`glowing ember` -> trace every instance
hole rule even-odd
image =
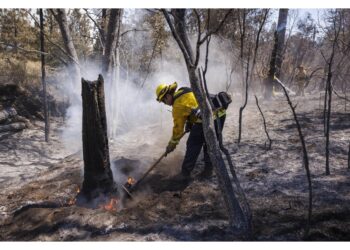
[[[136,180],[133,178],[129,176],[127,182],[129,185],[132,185],[136,183]]]
[[[105,205],[101,205],[100,207],[108,211],[117,211],[117,199],[115,198],[111,198],[111,200]]]
[[[76,197],[71,198],[68,202],[68,206],[69,204],[70,206],[75,204],[76,202]],[[80,188],[78,186],[76,193],[78,194],[80,192]]]
[[[68,201],[68,205],[74,205],[76,202],[76,198],[73,198]]]

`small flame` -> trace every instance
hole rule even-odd
[[[132,185],[136,183],[136,180],[133,178],[129,176],[127,182],[129,185]]]
[[[111,200],[105,205],[101,205],[100,207],[108,211],[117,211],[117,202],[118,202],[116,198],[111,198]]]

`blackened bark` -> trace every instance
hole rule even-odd
[[[277,45],[276,64],[276,76],[281,79],[281,68],[283,60],[283,56],[285,40],[285,36],[287,24],[288,13],[288,9],[280,9],[279,12],[278,24],[277,29],[278,42]]]
[[[249,81],[249,77],[250,59],[250,52],[249,50],[248,54],[246,70],[245,83],[245,100],[243,106],[240,107],[239,112],[239,123],[238,140],[238,144],[240,143],[241,139],[242,127],[243,111],[245,108],[247,104],[248,100]],[[243,68],[242,69],[243,71]]]
[[[350,143],[349,141],[349,145],[348,156],[348,169],[350,169]]]
[[[332,86],[331,82],[332,76],[332,72],[330,71],[328,72],[327,83],[328,101],[327,110],[326,129],[326,175],[328,175],[330,174],[329,161],[329,145],[330,127],[331,110],[332,94]],[[331,64],[330,62],[329,70],[331,70]]]
[[[265,85],[265,89],[264,96],[267,100],[271,99],[274,82],[274,76],[275,76],[279,77],[280,73],[280,69],[282,64],[283,57],[282,52],[283,52],[284,40],[286,29],[287,20],[288,14],[288,9],[280,9],[279,11],[279,15],[277,28],[274,34],[274,44],[273,49],[271,54],[270,65],[268,76],[264,83]]]
[[[50,125],[49,122],[48,105],[46,89],[46,80],[45,61],[45,53],[44,34],[44,23],[43,10],[41,9],[39,10],[40,20],[40,37],[41,53],[41,64],[42,79],[43,93],[44,114],[45,124],[45,141],[48,142],[49,140]]]
[[[162,10],[174,37],[178,44],[184,56],[190,81],[191,87],[198,102],[201,112],[205,140],[208,148],[208,152],[210,159],[218,178],[219,186],[221,190],[228,214],[231,229],[237,233],[239,233],[244,237],[249,237],[251,230],[248,219],[243,212],[238,200],[236,198],[228,172],[220,150],[215,130],[212,110],[210,108],[208,99],[206,98],[204,90],[199,81],[199,77],[196,72],[195,57],[193,57],[193,52],[185,28],[185,10],[178,9],[172,11],[174,17],[174,21],[171,20],[169,15],[166,10]]]
[[[97,81],[92,82],[82,79],[82,96],[83,114],[82,131],[83,147],[84,169],[84,179],[82,189],[82,193],[89,199],[94,198],[96,191],[106,193],[113,190],[114,186],[112,173],[110,168],[109,149],[108,144],[106,115],[104,97],[104,82],[103,78],[100,74]]]

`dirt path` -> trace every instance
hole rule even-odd
[[[29,166],[28,171],[21,171],[24,181],[19,179],[16,171],[0,174],[5,177],[1,183],[2,190],[0,199],[1,213],[0,240],[136,240],[140,241],[161,240],[199,241],[204,240],[238,240],[231,236],[227,229],[227,218],[215,176],[208,180],[201,181],[196,177],[203,166],[203,162],[199,161],[193,173],[194,180],[188,185],[173,181],[171,177],[179,171],[183,157],[185,140],[175,152],[159,165],[144,183],[134,202],[124,203],[119,199],[117,211],[107,211],[103,208],[93,209],[71,205],[81,181],[82,163],[78,155],[67,156],[57,140],[53,140],[43,157],[35,150],[44,146],[34,139],[40,136],[39,127],[37,131],[27,132],[33,136],[34,140],[27,140],[27,148],[17,145],[20,134],[5,139],[6,145],[1,143],[1,162],[5,161],[6,168],[20,168],[27,159]],[[261,101],[261,106],[266,117],[269,132],[273,140],[272,149],[267,151],[264,146],[266,138],[260,116],[254,102],[249,103],[244,114],[242,141],[238,147],[236,142],[239,103],[235,103],[230,107],[224,131],[224,141],[236,165],[237,173],[252,209],[255,240],[301,240],[307,217],[308,193],[305,171],[303,167],[300,143],[292,116],[283,98],[278,98],[269,104]],[[311,96],[307,99],[293,98],[298,104],[297,111],[301,121],[309,153],[314,193],[314,211],[309,240],[350,240],[350,172],[347,168],[347,160],[350,126],[350,116],[345,112],[341,101],[337,100],[333,110],[331,130],[331,176],[325,176],[325,140],[323,133],[322,112],[319,108],[319,98]],[[126,177],[131,174],[136,178],[161,154],[168,137],[168,133],[159,133],[159,126],[141,128],[137,133],[126,133],[110,144],[113,173],[117,182],[123,183]],[[12,155],[6,155],[6,149],[17,152]],[[170,124],[162,125],[167,128]]]

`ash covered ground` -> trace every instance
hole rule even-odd
[[[25,130],[19,133],[0,135],[0,241],[73,241],[77,240],[110,241],[228,241],[241,240],[231,235],[228,229],[228,220],[215,174],[210,180],[199,180],[198,175],[203,167],[203,161],[199,161],[192,175],[193,181],[187,186],[172,179],[180,170],[185,148],[185,137],[175,152],[162,161],[140,187],[133,201],[117,200],[117,209],[107,211],[103,205],[94,209],[75,205],[74,199],[82,182],[83,164],[81,153],[66,150],[59,137],[62,123],[54,120],[50,143],[44,143],[43,125],[40,121],[34,123],[34,128]],[[261,241],[302,240],[307,217],[308,201],[308,187],[305,170],[303,166],[301,146],[293,117],[284,97],[281,96],[270,102],[260,101],[273,142],[271,151],[265,149],[266,136],[263,127],[262,119],[252,97],[244,113],[242,141],[237,147],[238,111],[240,106],[238,102],[232,104],[229,109],[224,130],[224,143],[231,154],[240,181],[252,210],[254,240]],[[350,171],[348,167],[348,158],[350,123],[349,111],[344,111],[344,100],[335,99],[332,109],[330,150],[330,167],[331,175],[325,176],[325,139],[323,129],[323,101],[316,96],[294,97],[293,102],[298,103],[297,110],[305,137],[308,151],[314,192],[312,224],[308,240],[350,240]],[[125,183],[127,175],[133,175],[136,179],[162,154],[170,134],[164,133],[159,136],[163,126],[170,131],[172,124],[168,123],[146,127],[121,135],[115,140],[110,142],[110,151],[114,176],[118,183]]]

